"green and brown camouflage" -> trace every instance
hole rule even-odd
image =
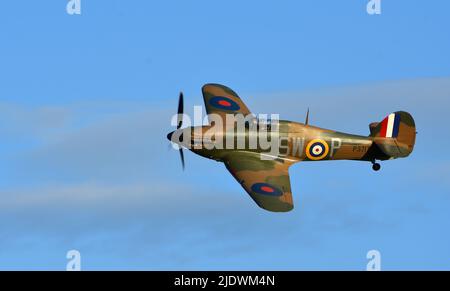
[[[321,128],[304,123],[281,120],[277,122],[260,122],[250,111],[238,95],[230,88],[217,84],[206,84],[202,89],[207,114],[210,119],[210,125],[191,127],[177,130],[167,136],[170,140],[183,146],[195,153],[207,158],[222,162],[233,176],[260,207],[270,211],[281,212],[290,211],[293,207],[293,202],[288,169],[292,164],[302,161],[349,160],[370,161],[374,166],[374,170],[379,170],[379,164],[375,161],[406,157],[413,151],[416,133],[414,120],[409,113],[401,111],[392,113],[380,122],[369,124],[370,135],[366,136],[350,134]],[[245,120],[244,126],[238,127],[236,120]],[[269,148],[262,146],[260,140],[266,141],[265,145],[270,144]],[[218,118],[222,120],[221,124],[216,122]],[[175,136],[184,137],[176,140]],[[256,139],[257,143],[251,143]]]

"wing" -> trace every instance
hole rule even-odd
[[[288,168],[292,164],[282,160],[261,160],[260,154],[248,152],[233,152],[226,156],[224,162],[227,168],[234,177],[258,205],[262,208],[270,211],[279,212],[286,212],[293,209],[293,203]]]
[[[216,84],[207,84],[202,87],[202,92],[205,104],[207,115],[216,114],[220,116],[225,125],[226,119],[226,114],[233,114],[231,115],[241,114],[245,117],[251,113],[247,107],[240,98],[234,91],[227,87],[222,85]]]

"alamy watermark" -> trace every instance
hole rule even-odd
[[[381,269],[381,255],[380,251],[376,250],[371,250],[367,252],[366,258],[369,260],[367,264],[366,269],[368,271],[380,271]]]
[[[183,124],[184,128],[174,131],[170,139],[174,143],[174,147],[181,145],[187,148],[212,150],[215,149],[260,149],[265,151],[269,151],[267,157],[269,160],[273,156],[277,156],[282,145],[284,137],[280,137],[279,126],[279,114],[260,114],[257,116],[250,114],[245,116],[242,114],[227,114],[223,115],[215,114],[209,114],[203,117],[201,106],[194,106],[194,124],[201,124],[210,123],[206,126],[192,126],[192,121],[189,115],[185,114],[180,116],[176,114],[171,118],[171,126],[177,126],[179,120],[183,120]]]
[[[69,0],[66,6],[66,12],[70,15],[81,15],[81,0]]]
[[[369,0],[368,4],[367,2],[366,10],[369,15],[380,15],[381,13],[381,0]]]
[[[81,271],[81,255],[79,251],[77,250],[69,250],[66,255],[66,257],[68,260],[66,267],[66,271]]]

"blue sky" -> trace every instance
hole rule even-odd
[[[448,180],[450,161],[445,151],[450,145],[448,133],[450,97],[450,47],[448,1],[382,1],[382,15],[369,17],[365,9],[366,1],[220,1],[154,1],[82,0],[82,15],[69,16],[65,11],[65,1],[10,1],[3,4],[0,28],[0,269],[65,269],[67,251],[75,248],[81,252],[83,269],[183,269],[365,270],[367,250],[376,249],[382,253],[382,269],[450,269],[450,184]],[[167,150],[166,133],[171,130],[170,119],[175,109],[179,90],[185,91],[186,112],[192,112],[192,105],[202,105],[200,87],[207,82],[223,83],[235,89],[254,113],[280,113],[283,119],[303,120],[307,107],[311,108],[310,122],[318,126],[360,134],[368,134],[368,124],[398,109],[409,111],[416,119],[418,134],[416,148],[410,158],[384,162],[380,172],[374,174],[369,164],[351,161],[295,164],[290,170],[295,207],[293,212],[281,214],[265,212],[257,207],[221,164],[186,153],[187,171],[181,172],[177,152]]]

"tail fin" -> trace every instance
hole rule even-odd
[[[398,111],[390,114],[379,123],[372,123],[369,125],[371,133],[370,135],[373,139],[374,142],[382,152],[390,158],[406,157],[413,151],[416,135],[416,131],[414,119],[412,117],[409,113],[402,111]]]

